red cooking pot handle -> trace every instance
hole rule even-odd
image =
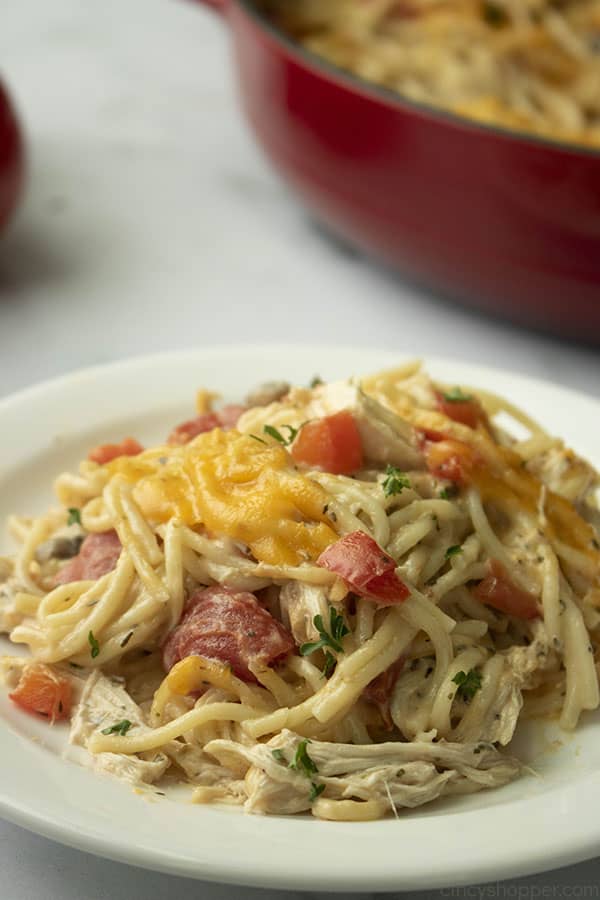
[[[227,0],[201,0],[199,1],[212,8],[216,11],[224,15]]]

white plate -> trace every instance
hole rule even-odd
[[[537,767],[538,776],[529,775],[501,789],[446,801],[391,819],[369,823],[329,823],[307,818],[254,817],[232,810],[137,796],[126,785],[78,766],[62,757],[65,729],[52,729],[16,709],[1,691],[0,702],[0,814],[18,824],[72,846],[124,862],[202,879],[267,887],[352,891],[424,889],[507,878],[553,868],[595,856],[600,850],[600,717],[588,715],[573,738],[548,725],[536,725],[518,735],[518,750]],[[92,444],[133,434],[146,441],[159,441],[174,422],[191,414],[197,386],[220,389],[227,399],[241,398],[250,386],[273,377],[305,383],[316,373],[327,379],[370,372],[401,361],[390,353],[361,349],[277,347],[245,347],[147,357],[75,373],[0,401],[0,519],[12,512],[38,513],[50,503],[52,476],[76,463]],[[476,366],[433,360],[428,365],[434,376],[454,384],[479,385],[506,395],[599,464],[598,434],[600,403],[552,385]]]

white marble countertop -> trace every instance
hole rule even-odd
[[[370,344],[412,353],[454,356],[544,377],[600,396],[600,353],[524,331],[448,304],[340,247],[317,228],[264,163],[237,111],[225,29],[215,16],[193,4],[163,0],[109,0],[92,6],[73,0],[56,0],[51,4],[20,0],[2,15],[0,66],[21,110],[30,149],[30,182],[22,213],[0,245],[0,396],[47,377],[90,364],[155,350],[243,342]],[[7,824],[0,824],[0,863],[6,900],[54,900],[178,896],[234,900],[239,890],[190,882],[103,861],[59,846]],[[487,896],[534,896],[546,886],[556,896],[591,896],[572,889],[600,881],[600,860],[541,876],[498,885]],[[243,894],[252,900],[276,894],[252,889]],[[430,896],[461,896],[448,890]]]

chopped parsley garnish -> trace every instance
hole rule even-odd
[[[471,700],[477,691],[481,688],[482,676],[474,669],[470,669],[468,673],[460,671],[456,674],[452,680],[458,686],[457,693],[466,701]]]
[[[312,389],[325,383],[323,380],[320,376],[316,375],[311,379],[309,387]]]
[[[280,430],[270,425],[265,425],[263,429],[264,432],[284,446],[288,446],[292,444],[297,435],[299,430],[289,425],[283,424],[280,429],[286,429],[289,433],[287,437],[282,434]]]
[[[69,526],[75,524],[81,525],[81,514],[79,508],[68,508],[67,513],[68,511],[67,525]]]
[[[350,632],[342,615],[338,614],[332,605],[330,608],[330,633],[326,630],[321,615],[316,615],[313,620],[316,629],[320,637],[318,641],[305,643],[300,646],[299,651],[301,655],[306,656],[311,654],[317,650],[326,648],[330,648],[339,653],[344,651],[340,642],[343,637]]]
[[[489,0],[484,0],[482,7],[482,14],[484,19],[487,24],[493,27],[499,27],[506,24],[508,21],[508,16],[504,9],[498,4]]]
[[[99,643],[94,636],[92,631],[90,630],[88,634],[88,642],[90,646],[90,654],[92,658],[96,658],[100,652],[100,647]]]
[[[450,559],[462,553],[463,549],[461,545],[453,545],[446,550],[445,555],[445,559]]]
[[[452,498],[456,497],[459,491],[456,485],[454,484],[449,486],[442,489],[439,494],[440,499],[447,500],[454,499]]]
[[[313,781],[311,784],[311,790],[309,796],[309,800],[312,804],[316,800],[325,789],[325,784],[317,784]]]
[[[325,663],[322,672],[325,678],[329,678],[335,669],[337,662],[335,658],[332,654],[327,651],[325,654]]]
[[[282,749],[278,748],[271,750],[272,757],[279,762],[284,762],[285,760],[285,756]]]
[[[120,721],[107,728],[102,730],[101,733],[105,735],[116,734],[121,736],[125,736],[130,728],[131,728],[132,724],[129,720],[125,719]]]
[[[382,483],[383,492],[386,497],[394,495],[400,494],[404,488],[410,488],[410,481],[407,476],[394,466],[388,465],[385,473],[386,477]]]
[[[258,436],[253,434],[249,434],[249,438],[250,437],[256,441],[264,445],[268,445],[266,444],[268,443]]]
[[[310,741],[305,737],[298,745],[293,760],[290,762],[288,767],[295,770],[308,777],[318,772],[318,768],[307,752],[307,746]]]
[[[473,399],[471,395],[464,393],[460,387],[454,387],[450,391],[443,393],[444,400],[451,403],[468,402]]]

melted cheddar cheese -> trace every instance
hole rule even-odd
[[[136,457],[121,457],[107,465],[112,475],[119,475],[134,484],[133,495],[145,517],[154,522],[166,522],[173,517],[190,526],[202,525],[216,535],[224,535],[247,545],[257,560],[274,565],[292,565],[314,560],[338,537],[323,511],[329,498],[320,486],[294,469],[290,456],[283,447],[264,443],[234,430],[225,432],[215,428],[181,447],[162,447],[145,452]]]
[[[384,372],[363,381],[363,389],[385,406],[411,423],[414,427],[434,430],[448,436],[449,440],[463,443],[463,454],[457,449],[457,455],[462,456],[465,472],[465,481],[475,485],[484,503],[491,503],[514,517],[524,511],[533,519],[537,518],[541,495],[544,490],[546,523],[543,529],[550,540],[556,539],[576,550],[588,560],[591,574],[600,570],[600,554],[592,527],[579,513],[573,504],[543,485],[541,480],[525,468],[522,458],[511,449],[497,444],[482,425],[475,430],[457,422],[436,409],[422,409],[402,388],[402,379],[406,373],[404,368],[390,372]],[[432,444],[433,452],[438,445]]]

